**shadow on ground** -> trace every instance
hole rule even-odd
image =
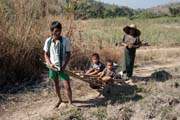
[[[41,76],[37,79],[35,79],[23,80],[26,82],[16,83],[9,83],[1,85],[0,86],[0,94],[14,94],[26,92],[28,91],[29,92],[37,92],[45,88],[50,87],[48,86],[52,83],[49,83],[48,76],[48,71],[43,71]]]
[[[153,73],[149,76],[145,77],[133,76],[132,80],[133,78],[133,80],[142,81],[147,81],[154,80],[159,82],[163,82],[167,80],[174,78],[173,77],[171,74],[164,70],[159,70],[161,71],[157,71]]]
[[[105,88],[100,91],[101,93],[104,97],[99,97],[92,99],[87,100],[85,101],[75,100],[74,103],[78,103],[82,104],[78,107],[90,107],[103,106],[107,106],[108,104],[121,103],[119,104],[124,103],[130,101],[137,101],[143,98],[141,97],[143,96],[138,95],[138,91],[139,92],[142,90],[140,89],[135,85],[130,85],[126,84],[120,85],[112,84],[114,85],[110,85],[103,87]]]
[[[11,84],[4,84],[0,86],[0,103],[2,103],[8,101],[8,97],[10,96],[17,95],[20,93],[20,94],[30,92],[34,93],[38,93],[42,91],[42,90],[50,87],[46,80],[44,80],[40,78],[39,80],[29,80],[25,82],[21,83]]]
[[[107,106],[107,104],[122,103],[124,103],[130,101],[137,101],[143,98],[141,97],[143,96],[138,95],[138,92],[142,92],[140,91],[142,90],[135,85],[130,85],[126,84],[120,85],[112,84],[114,85],[106,86],[100,91],[99,92],[105,97],[99,97],[92,99],[84,101],[77,100],[73,102],[83,104],[79,106],[82,107],[88,107],[103,106]],[[147,81],[154,80],[158,81],[163,82],[167,80],[172,79],[173,77],[171,74],[164,70],[160,70],[153,73],[149,76],[145,77],[141,77],[135,76],[134,75],[133,80],[142,81]]]

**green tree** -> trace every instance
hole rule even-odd
[[[126,16],[130,17],[130,16],[134,15],[133,11],[134,10],[126,7],[117,7],[118,8],[115,8],[114,12],[116,17],[117,16]]]
[[[106,9],[104,12],[104,17],[107,17],[105,18],[110,17],[115,17],[115,12],[114,14],[113,10],[109,9]]]
[[[171,8],[171,6],[169,9],[171,16],[180,16],[180,7],[175,8]]]

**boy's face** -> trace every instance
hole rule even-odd
[[[112,70],[113,66],[113,64],[108,62],[107,61],[106,67],[107,65],[107,69]]]
[[[93,64],[94,63],[98,63],[99,61],[99,59],[97,57],[93,56],[92,59]]]
[[[61,35],[61,29],[55,28],[52,32],[54,39],[59,39],[59,38]]]

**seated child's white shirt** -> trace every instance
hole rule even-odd
[[[99,64],[91,63],[91,64],[90,68],[96,71],[101,72],[105,69],[105,64],[104,64],[101,62],[97,63]]]
[[[51,42],[50,51],[50,59],[51,63],[56,65],[59,66],[59,62],[58,49],[58,44],[60,47],[60,40],[59,40],[55,43],[54,43],[52,39],[50,38],[52,37],[50,37],[46,39],[43,50],[46,52],[48,52],[48,41],[51,40],[52,40]],[[62,36],[63,40],[63,59],[62,64],[64,65],[65,64],[66,54],[67,52],[71,52],[71,47],[70,42],[67,38],[63,37]]]
[[[106,68],[103,70],[103,71],[106,77],[107,76],[108,76],[112,78],[116,75],[115,69],[111,70],[111,71]]]

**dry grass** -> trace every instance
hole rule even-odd
[[[180,43],[178,34],[176,34],[179,27],[178,23],[179,21],[178,16],[177,18],[163,17],[164,18],[150,19],[143,19],[129,20],[126,18],[113,18],[101,19],[81,20],[73,21],[75,22],[73,30],[73,45],[76,45],[78,49],[79,53],[77,51],[76,55],[80,56],[80,59],[77,60],[77,57],[71,59],[75,59],[72,61],[78,61],[83,64],[82,53],[84,57],[85,55],[85,61],[87,61],[87,58],[90,57],[91,53],[96,52],[100,54],[103,62],[107,59],[111,59],[116,62],[120,64],[122,63],[123,50],[121,48],[115,47],[115,43],[121,41],[124,33],[123,34],[122,28],[126,25],[131,23],[135,23],[142,32],[142,34],[141,39],[146,41],[152,46],[150,47],[143,47],[138,50],[137,51],[136,63],[138,66],[141,65],[153,64],[156,65],[169,63],[176,62],[179,55],[178,48],[178,47]],[[174,48],[172,50],[172,47],[176,47]],[[85,52],[85,51],[89,51],[90,52]],[[162,49],[157,49],[160,48]]]
[[[72,13],[69,13],[68,17],[58,16],[53,16],[47,13],[47,15],[43,18],[42,11],[41,0],[33,1],[29,1],[25,0],[19,1],[12,0],[8,2],[2,0],[0,6],[0,18],[1,16],[0,24],[1,46],[0,50],[1,56],[0,54],[1,67],[0,71],[1,83],[3,83],[6,79],[10,82],[23,81],[24,78],[29,78],[38,75],[43,70],[41,69],[43,58],[43,53],[42,49],[45,40],[50,34],[48,25],[54,20],[60,20],[63,24],[63,35],[65,35],[70,39],[73,46],[73,53],[72,58],[70,64],[70,69],[79,69],[83,70],[87,68],[90,58],[91,54],[95,52],[99,53],[103,62],[104,62],[108,59],[111,59],[116,62],[120,64],[122,63],[123,52],[121,48],[115,47],[115,43],[121,41],[123,34],[122,28],[126,25],[130,23],[135,23],[142,31],[142,39],[144,39],[154,46],[167,46],[169,47],[179,45],[179,35],[175,33],[179,28],[177,23],[179,22],[179,18],[171,18],[143,19],[137,19],[132,21],[125,18],[121,18],[93,19],[84,21],[80,20],[74,21],[72,17]],[[147,51],[143,49],[139,49],[137,52],[136,63],[138,65],[155,64],[153,63],[160,64],[170,62],[175,58],[179,56],[178,49],[168,50],[153,50]],[[51,4],[46,6],[52,6]]]
[[[179,23],[179,18],[177,17],[173,18],[169,17],[162,17],[164,18],[150,19],[142,19],[130,20],[126,18],[116,18],[98,19],[94,19],[83,21],[76,21],[76,28],[81,31],[82,36],[81,37],[84,41],[82,42],[86,42],[89,48],[91,44],[92,46],[91,48],[95,47],[92,45],[96,45],[96,47],[109,47],[109,45],[113,45],[111,47],[117,42],[121,41],[124,33],[123,34],[122,28],[127,25],[131,23],[132,23],[136,24],[141,31],[142,33],[141,39],[147,41],[150,45],[157,46],[165,46],[167,47],[179,45],[180,41],[179,40],[179,36],[177,32],[179,28],[178,21]]]
[[[180,58],[179,55],[180,55],[179,52],[179,48],[154,48],[156,47],[152,48],[142,49],[137,50],[136,63],[137,64],[142,66],[149,65],[160,65],[173,64],[177,64],[177,62],[178,62]]]
[[[0,79],[1,77],[0,83],[2,84],[6,82],[6,83],[10,83],[19,82],[32,78],[37,77],[41,71],[42,65],[41,60],[42,50],[42,42],[43,36],[40,34],[44,33],[42,31],[43,25],[41,22],[44,21],[41,17],[41,13],[40,0],[36,1],[30,1],[24,0],[18,1],[12,0],[10,1],[1,1],[0,4],[0,11],[1,15],[0,26],[1,26],[0,31],[1,38],[0,42],[1,46],[0,55],[1,66],[0,71]]]
[[[6,83],[14,83],[37,78],[41,74],[44,67],[43,62],[43,50],[42,50],[45,39],[51,34],[49,28],[50,23],[55,20],[58,20],[65,24],[63,34],[66,34],[73,24],[70,17],[69,18],[58,16],[52,16],[47,12],[45,17],[43,14],[42,0],[33,1],[23,0],[19,1],[13,0],[5,1],[7,0],[2,0],[0,3],[0,36],[1,34],[0,43],[1,47],[0,48],[0,67],[1,65],[0,72],[0,85]],[[47,5],[47,9],[46,7],[44,11],[48,11],[50,6]],[[71,36],[73,35],[69,35],[69,37]]]
[[[74,24],[73,16],[72,12],[73,12],[72,8],[68,8],[70,12],[65,14],[68,16],[57,16],[49,14],[49,9],[57,2],[47,3],[46,13],[47,11],[46,16],[43,16],[43,10],[41,0],[33,1],[24,0],[20,1],[10,0],[11,1],[2,0],[0,3],[0,17],[3,19],[0,19],[0,36],[1,34],[0,43],[1,47],[0,48],[0,66],[1,64],[0,73],[0,85],[7,83],[13,83],[12,84],[37,78],[42,72],[44,67],[43,62],[44,60],[43,55],[43,51],[42,49],[46,38],[51,35],[49,28],[50,22],[57,20],[63,23],[63,32],[62,34],[68,37],[73,45],[73,54],[71,63],[70,67],[74,69],[84,69],[84,67],[87,63],[89,59],[89,55],[88,53],[89,49],[82,49],[83,44],[80,44],[81,40],[81,34],[74,34],[77,30]],[[77,64],[78,61],[80,63],[78,68]]]
[[[173,74],[179,75],[180,67],[172,68],[180,64],[179,61],[180,57],[179,48],[165,48],[167,47],[178,46],[180,43],[179,38],[179,34],[177,34],[179,19],[180,18],[169,18],[147,19],[138,19],[131,21],[125,18],[103,19],[95,19],[84,21],[75,21],[71,18],[48,15],[42,18],[41,0],[32,1],[24,0],[18,1],[12,0],[6,3],[6,0],[2,0],[0,3],[0,48],[0,84],[7,83],[16,83],[31,79],[39,75],[44,70],[42,65],[43,59],[43,53],[42,48],[45,40],[50,34],[48,25],[54,20],[60,20],[63,24],[63,35],[66,35],[70,39],[73,46],[73,53],[70,65],[70,69],[80,70],[78,69],[84,70],[88,66],[91,54],[95,52],[99,53],[103,62],[110,59],[120,64],[122,63],[123,52],[121,48],[115,47],[115,43],[121,40],[122,36],[123,36],[122,27],[130,23],[134,23],[138,25],[142,31],[142,38],[148,41],[152,46],[149,48],[141,48],[137,51],[136,64],[140,66],[151,65],[149,66],[165,65],[165,67],[171,68]],[[155,78],[147,82],[141,82],[137,83],[137,87],[138,91],[135,91],[132,95],[116,96],[116,101],[112,103],[112,99],[99,99],[95,102],[101,101],[106,102],[106,105],[101,105],[90,108],[89,107],[62,112],[43,119],[53,119],[61,120],[62,117],[69,117],[76,119],[107,119],[111,120],[122,119],[127,120],[132,119],[137,120],[145,119],[170,120],[180,118],[179,108],[180,110],[179,85],[180,83],[178,78],[164,81],[165,82],[157,82]],[[44,103],[52,105],[51,99],[55,99],[55,95],[53,98],[49,97],[47,91],[45,91],[46,96],[42,100],[42,96],[35,92],[23,97],[25,102],[30,106],[34,103],[38,112],[40,105],[33,101],[43,100],[41,106],[47,107]],[[72,86],[76,87],[74,92],[77,99],[87,95],[87,93],[91,95],[91,88],[87,89],[87,84],[76,83]],[[159,49],[153,46],[163,46],[163,48]],[[31,99],[30,99],[33,95],[31,94],[38,94]],[[141,95],[141,100],[136,98]],[[47,103],[47,98],[50,98]],[[43,110],[40,112],[44,112],[44,108]]]

